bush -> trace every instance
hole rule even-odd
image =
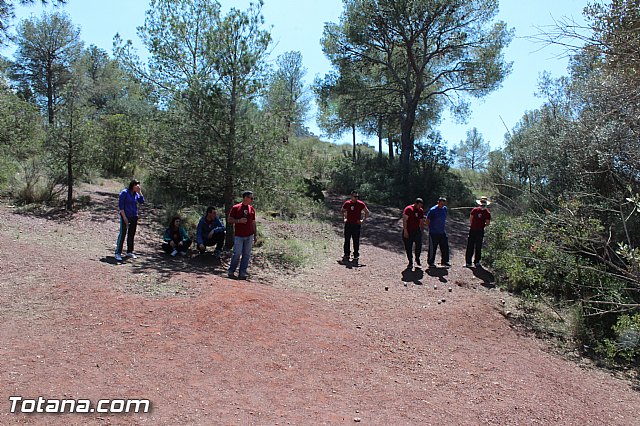
[[[529,214],[518,217],[499,217],[493,220],[486,233],[487,247],[485,261],[492,269],[498,283],[511,291],[530,297],[551,298],[563,304],[572,302],[575,306],[573,331],[573,338],[611,360],[615,359],[627,362],[637,362],[640,351],[638,340],[640,336],[640,314],[624,314],[623,306],[637,306],[637,291],[633,291],[625,280],[610,271],[611,266],[599,261],[600,257],[593,255],[598,252],[591,244],[598,239],[598,235],[606,230],[592,218],[581,219],[574,214],[565,217],[566,212],[560,210],[542,215]]]

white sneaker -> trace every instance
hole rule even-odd
[[[178,252],[175,248],[171,253],[170,255],[173,257],[175,257],[178,253]]]
[[[134,252],[130,252],[125,255],[130,258],[135,259],[138,257]]]
[[[470,263],[466,263],[465,266],[467,268],[471,268],[474,266]]]
[[[114,256],[116,261],[121,261],[123,260],[121,255],[119,254],[115,254]]]

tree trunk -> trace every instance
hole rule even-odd
[[[394,144],[393,139],[390,135],[388,138],[389,152],[389,159],[392,163],[393,161],[395,156],[394,151]]]
[[[53,66],[50,59],[47,65],[46,77],[47,83],[47,100],[48,122],[51,127],[54,123],[54,118],[53,95],[54,97],[53,90]]]
[[[383,141],[382,133],[383,127],[381,118],[379,118],[378,121],[378,140],[379,150],[378,155],[379,159],[382,159],[382,139]]]
[[[66,209],[71,211],[73,204],[73,178],[72,155],[71,150],[70,148],[67,158],[67,194]],[[70,147],[72,145],[70,141]]]
[[[69,133],[69,137],[67,145],[67,192],[66,209],[71,211],[73,203],[73,143],[74,145],[73,136],[73,115],[71,115]]]
[[[400,156],[401,174],[404,182],[407,182],[411,169],[411,160],[413,152],[413,128],[415,121],[417,102],[411,101],[407,104],[405,115],[401,119],[401,149]]]
[[[229,123],[229,130],[227,144],[226,172],[225,175],[223,197],[225,205],[226,229],[225,248],[229,249],[233,247],[234,239],[234,229],[233,225],[229,223],[228,219],[230,211],[233,206],[234,197],[235,163],[235,148],[237,109],[237,95],[236,91],[237,85],[236,79],[232,77],[232,86],[230,100]]]
[[[403,120],[402,125],[400,146],[401,150],[400,155],[400,163],[401,173],[404,178],[408,178],[410,172],[411,162],[410,162],[413,149],[413,142],[411,136],[412,127],[413,123],[409,123],[408,120]]]
[[[352,160],[355,164],[356,160],[356,127],[354,123],[351,127],[352,127],[352,139],[353,149],[352,156]]]

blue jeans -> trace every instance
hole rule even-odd
[[[228,273],[233,274],[240,263],[239,276],[247,276],[247,270],[254,240],[254,236],[252,235],[248,237],[242,237],[234,236],[234,242],[233,253]],[[242,257],[241,262],[240,257]]]

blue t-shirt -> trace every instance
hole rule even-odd
[[[447,206],[440,208],[436,205],[431,208],[427,214],[427,219],[429,219],[429,232],[432,234],[445,234],[445,223],[447,215]]]

